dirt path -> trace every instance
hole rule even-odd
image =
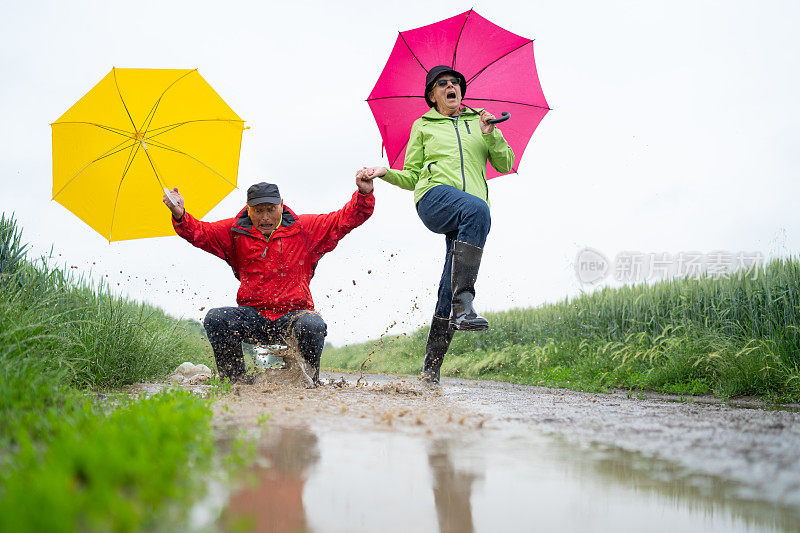
[[[415,378],[368,375],[358,384],[358,375],[322,373],[324,385],[313,389],[304,388],[298,384],[282,383],[276,380],[260,381],[253,385],[234,385],[230,393],[218,401],[215,407],[215,417],[219,424],[244,427],[252,426],[267,413],[269,422],[282,427],[307,426],[329,429],[345,428],[355,430],[399,431],[413,434],[434,435],[458,433],[483,428],[489,417],[461,404],[462,400],[449,398],[448,393],[423,387]]]

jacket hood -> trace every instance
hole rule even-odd
[[[239,213],[236,218],[236,222],[231,229],[241,231],[243,230],[249,234],[253,228],[253,224],[248,214],[246,205]],[[295,229],[300,225],[296,223],[297,218],[293,211],[284,204],[280,228]]]

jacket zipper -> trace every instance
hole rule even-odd
[[[469,126],[468,121],[465,120],[464,123],[466,127],[467,133],[470,134],[471,134],[471,132]]]
[[[460,135],[458,128],[458,116],[453,121],[454,128],[457,135],[458,144],[459,148],[461,165],[462,183],[462,191],[466,191],[466,184],[464,168],[464,159],[462,145]]]
[[[275,227],[267,238],[267,243],[265,246],[264,252],[262,253],[261,257],[264,258],[266,257],[267,251],[269,244],[271,238],[280,225]]]
[[[283,268],[283,252],[282,241],[280,241],[279,246],[279,272],[281,277],[285,276],[284,275]],[[266,247],[265,247],[264,251],[261,255],[262,258],[265,258],[268,250],[269,242],[268,242]]]

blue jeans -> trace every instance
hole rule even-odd
[[[303,310],[290,312],[273,321],[264,317],[253,307],[241,306],[210,309],[204,320],[204,326],[213,350],[219,373],[223,377],[234,378],[245,374],[245,363],[241,343],[284,344],[289,337],[294,337],[297,341],[299,350],[306,361],[318,371],[328,327],[317,312]]]
[[[452,250],[454,241],[458,240],[483,249],[491,224],[490,208],[484,200],[451,186],[439,185],[428,191],[417,204],[417,213],[427,228],[435,233],[444,234],[446,239],[446,251],[445,262],[438,290],[438,298],[434,315],[441,318],[449,318],[452,304],[451,278],[452,266]]]

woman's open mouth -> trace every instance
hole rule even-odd
[[[446,94],[446,99],[449,100],[455,100],[456,98],[456,93],[453,89],[452,91],[448,91]]]

